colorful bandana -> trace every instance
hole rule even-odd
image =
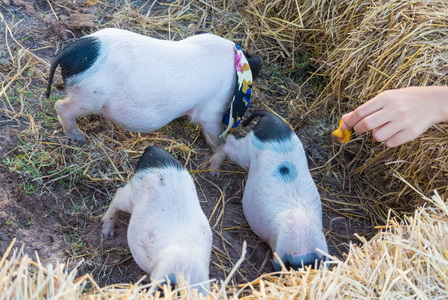
[[[252,85],[252,73],[248,62],[242,50],[236,45],[234,45],[235,57],[236,79],[234,95],[232,100],[231,105],[227,112],[224,113],[223,119],[223,123],[227,125],[227,129],[223,133],[221,137],[225,136],[229,131],[234,132],[236,128],[239,124],[243,115],[249,106],[250,102]]]

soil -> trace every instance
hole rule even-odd
[[[39,169],[40,176],[31,176],[18,167],[17,162],[21,157],[33,155],[41,149],[50,149],[49,154],[67,161],[73,161],[83,154],[76,151],[79,147],[87,151],[96,146],[92,137],[85,146],[80,146],[65,137],[56,119],[56,112],[44,97],[48,64],[41,63],[34,65],[32,76],[24,72],[11,87],[10,100],[16,112],[20,110],[20,103],[13,103],[14,97],[21,100],[28,115],[35,116],[39,133],[33,134],[32,122],[23,113],[11,113],[10,104],[2,99],[0,117],[0,256],[4,253],[13,238],[17,238],[16,249],[23,247],[25,253],[37,260],[37,255],[43,264],[65,262],[70,269],[78,265],[79,275],[89,272],[100,286],[117,283],[137,282],[145,274],[134,261],[127,245],[126,234],[129,215],[121,214],[114,238],[105,240],[100,236],[101,219],[117,188],[124,183],[116,180],[96,181],[89,180],[81,174],[55,179],[52,174],[55,170],[51,165]],[[20,58],[20,46],[10,38],[5,40],[5,31],[11,28],[14,39],[43,61],[52,61],[59,50],[69,42],[97,29],[98,23],[107,22],[108,18],[100,15],[112,15],[118,2],[111,2],[109,8],[84,5],[85,1],[1,0],[0,11],[6,21],[0,28],[0,59],[1,81],[9,82],[19,68],[17,59],[23,64],[25,60]],[[193,173],[202,207],[210,221],[214,236],[209,277],[223,280],[240,257],[243,241],[249,245],[246,259],[233,279],[234,284],[250,281],[264,273],[272,271],[271,260],[272,254],[268,246],[251,231],[243,215],[241,202],[246,175],[238,166],[228,163],[222,167],[231,172],[222,174],[219,179],[211,177],[208,172]],[[353,234],[370,235],[371,231],[368,219],[347,218],[338,213],[338,207],[324,200],[324,229],[329,242],[330,254],[343,258],[343,252],[347,250],[347,244],[355,240]],[[188,159],[187,168],[197,171],[210,157],[211,151],[194,126],[182,119],[173,122],[157,132],[157,137],[161,136],[194,145],[193,157]],[[303,142],[310,161],[310,169],[325,165],[331,155],[329,129],[308,123],[296,131]],[[152,139],[154,134],[135,135],[121,130],[96,115],[80,120],[82,130],[90,136],[97,136],[104,132],[113,134],[112,138],[120,142],[136,137]],[[336,199],[333,193],[328,193],[329,187],[336,182],[322,172],[313,171],[322,199]],[[287,94],[283,89],[267,91],[261,89],[258,93],[262,100],[270,97],[270,93]],[[139,155],[134,153],[126,164],[134,167]],[[187,160],[180,150],[174,154],[184,164]],[[269,80],[269,75],[261,75],[260,86]],[[145,2],[135,1],[134,6],[146,9]],[[159,147],[170,147],[170,143],[158,142]],[[47,108],[50,116],[38,114]],[[107,170],[107,159],[103,158],[105,163],[102,167]],[[62,91],[53,91],[57,95],[63,95]],[[111,145],[111,153],[117,148]],[[47,125],[45,117],[51,119]],[[23,97],[25,91],[32,91]],[[98,154],[90,153],[90,158]]]

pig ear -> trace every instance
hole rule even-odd
[[[201,30],[196,30],[194,34],[196,35],[205,34],[212,34],[210,32]]]
[[[257,139],[263,142],[277,141],[278,142],[290,139],[294,133],[287,123],[277,116],[267,111],[256,111],[251,115],[243,122],[243,126],[247,126],[253,119],[257,117],[262,117],[254,127],[252,131]]]
[[[254,79],[256,79],[258,76],[263,64],[263,60],[257,55],[253,53],[253,52],[249,50],[243,49],[243,52],[250,66],[253,78]]]
[[[175,167],[180,170],[183,170],[183,167],[177,159],[164,149],[154,146],[150,146],[145,149],[143,154],[140,158],[138,162],[136,167],[135,172],[146,169],[154,168]]]

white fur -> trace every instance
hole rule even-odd
[[[91,35],[100,39],[100,55],[89,69],[72,77],[67,80],[67,99],[57,101],[56,108],[60,120],[67,135],[78,140],[85,140],[84,134],[76,127],[75,118],[91,114],[99,114],[128,130],[138,132],[148,132],[158,129],[174,119],[188,114],[193,121],[201,124],[209,144],[214,148],[220,144],[219,136],[222,131],[222,114],[233,95],[235,76],[234,46],[232,42],[212,34],[200,34],[178,41],[160,40],[119,29],[103,29]]]
[[[114,198],[102,220],[103,222],[102,232],[105,237],[113,235],[115,224],[120,210],[131,214],[128,230],[128,243],[134,259],[141,268],[150,275],[153,280],[163,280],[171,273],[177,276],[181,273],[190,284],[206,282],[197,288],[205,295],[209,289],[209,264],[212,242],[212,234],[209,223],[200,206],[193,180],[186,170],[180,170],[175,167],[167,167],[163,168],[152,168],[138,171],[125,187],[118,189]]]
[[[320,196],[309,171],[306,158],[302,144],[296,135],[292,135],[291,139],[280,142],[262,142],[255,137],[254,133],[250,132],[245,138],[237,140],[231,134],[227,138],[225,144],[221,146],[211,159],[211,169],[218,169],[226,156],[248,171],[248,175],[243,197],[243,210],[249,225],[255,233],[269,244],[272,250],[282,258],[284,254],[289,254],[293,257],[303,256],[309,253],[317,253],[320,258],[322,255],[316,252],[316,247],[328,253],[327,244],[322,229],[322,210]],[[278,166],[285,161],[290,161],[295,165],[298,175],[294,181],[287,183],[277,180],[273,174]]]

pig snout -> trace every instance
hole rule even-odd
[[[177,278],[175,274],[172,273],[167,276],[167,280],[164,280],[156,285],[154,292],[154,293],[159,292],[160,294],[160,298],[162,298],[166,297],[163,287],[164,285],[168,285],[170,286],[170,290],[173,291],[177,289],[178,287],[178,282]],[[205,283],[207,284],[203,284],[195,285],[193,288],[197,289],[198,293],[202,293],[203,296],[207,295],[209,290],[210,290],[210,283]],[[180,296],[179,291],[177,291],[176,294],[177,297]]]
[[[306,267],[318,268],[325,259],[324,255],[316,250],[319,249],[324,252],[328,252],[325,236],[322,231],[321,212],[315,210],[311,207],[306,208],[302,207],[300,209],[296,208],[287,212],[278,213],[274,234],[270,237],[269,241],[272,249],[276,252],[287,270],[291,268],[295,270]],[[278,271],[281,270],[281,265],[275,258],[273,264],[274,270]]]
[[[298,270],[302,268],[308,267],[313,269],[317,269],[320,265],[324,258],[315,253],[310,253],[304,256],[294,257],[289,254],[285,254],[281,259],[283,264],[287,270],[293,269],[294,270]],[[281,271],[282,267],[280,263],[279,264],[276,259],[273,262],[273,267],[276,272]]]
[[[289,240],[284,240],[277,243],[276,247],[272,247],[277,253],[287,270],[291,269],[296,270],[301,268],[308,267],[315,269],[320,267],[321,262],[325,261],[325,257],[315,249],[319,249],[324,252],[328,252],[327,246],[324,235],[316,230],[315,232],[310,232],[308,237],[303,237],[299,232],[295,232],[286,238]],[[280,263],[275,258],[273,261],[273,266],[275,271],[280,271],[282,268]]]
[[[179,281],[175,273],[171,273],[164,277],[167,278],[161,281],[162,282],[157,283],[154,290],[153,289],[153,293],[159,292],[160,294],[160,298],[162,298],[166,297],[165,292],[163,286],[165,285],[169,285],[170,287],[171,292],[175,291],[178,287]],[[207,282],[203,283],[200,283],[193,286],[192,288],[197,289],[198,293],[202,293],[203,296],[207,295],[207,294],[210,289],[210,284]],[[177,291],[175,296],[179,297],[180,296],[179,291]]]
[[[160,292],[160,297],[163,298],[166,296],[164,292],[163,286],[165,285],[169,285],[172,292],[173,291],[176,289],[177,281],[177,277],[172,273],[171,273],[167,275],[167,280],[164,280],[156,285],[154,293],[155,292]]]

